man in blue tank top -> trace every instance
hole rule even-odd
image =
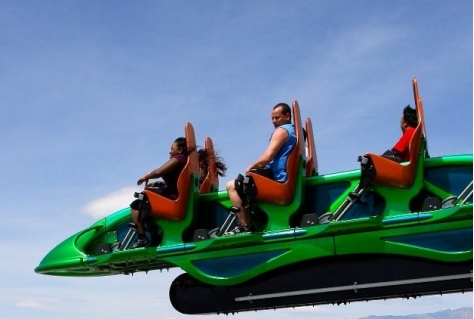
[[[251,169],[265,169],[273,179],[279,182],[285,182],[287,179],[286,164],[291,150],[295,147],[297,139],[294,126],[291,123],[291,109],[289,105],[284,103],[279,103],[272,108],[271,117],[275,130],[272,134],[267,149],[256,161],[246,168],[245,172],[246,176]],[[243,192],[239,188],[239,180],[233,180],[228,182],[226,186],[228,194],[233,206],[232,210],[235,212],[238,220],[237,228],[225,234],[232,235],[241,233],[250,232],[250,214],[247,207],[243,207],[243,202],[239,193]]]

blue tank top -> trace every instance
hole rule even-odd
[[[297,141],[295,130],[293,124],[285,124],[278,127],[287,130],[289,136],[287,140],[283,145],[274,158],[265,168],[272,170],[274,180],[280,182],[285,182],[287,179],[286,165],[289,156],[296,144],[296,139]]]

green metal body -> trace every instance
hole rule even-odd
[[[160,220],[156,221],[162,230],[163,239],[159,247],[154,247],[98,252],[99,245],[112,245],[123,240],[131,221],[129,208],[121,210],[95,223],[65,240],[47,254],[35,269],[37,273],[61,276],[103,276],[178,267],[203,283],[221,286],[236,285],[281,267],[305,261],[337,256],[368,254],[412,257],[455,264],[461,262],[472,261],[472,199],[446,208],[438,207],[422,208],[427,198],[437,198],[441,201],[451,196],[458,196],[472,180],[472,154],[420,159],[414,184],[409,189],[399,189],[383,186],[373,185],[360,203],[355,203],[340,220],[318,221],[318,217],[336,211],[359,182],[360,170],[349,171],[311,177],[299,176],[293,203],[284,207],[262,203],[254,204],[253,215],[256,231],[252,233],[233,236],[196,239],[194,235],[197,230],[220,228],[231,204],[226,192],[222,191],[201,195],[191,194],[185,219],[179,222]]]

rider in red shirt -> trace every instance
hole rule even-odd
[[[411,139],[413,135],[418,124],[417,114],[415,109],[411,108],[409,105],[404,108],[402,116],[400,122],[400,126],[403,134],[399,141],[393,146],[392,151],[395,157],[400,158],[402,162],[410,160],[409,145]]]

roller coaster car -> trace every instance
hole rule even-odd
[[[305,120],[309,154],[305,154],[298,102],[293,103],[293,121],[297,134],[297,144],[287,163],[289,177],[287,183],[279,183],[254,175],[258,190],[257,202],[252,206],[256,231],[233,236],[210,236],[213,229],[222,229],[232,205],[226,191],[214,191],[212,186],[218,183],[215,167],[210,167],[208,177],[199,188],[197,158],[191,155],[178,181],[179,197],[174,201],[149,193],[156,225],[161,229],[162,241],[158,247],[128,249],[136,238],[131,221],[129,208],[116,212],[65,240],[47,254],[35,269],[37,273],[61,276],[104,276],[178,267],[186,272],[174,279],[170,289],[170,301],[177,310],[185,314],[222,313],[306,305],[472,291],[472,248],[473,244],[472,205],[472,154],[428,158],[426,134],[421,100],[415,78],[413,86],[419,124],[410,143],[410,162],[397,163],[378,155],[369,153],[376,175],[366,187],[360,188],[362,174],[360,169],[323,175],[318,174],[318,165],[310,118]],[[188,122],[185,127],[188,146],[195,146],[193,126]]]

